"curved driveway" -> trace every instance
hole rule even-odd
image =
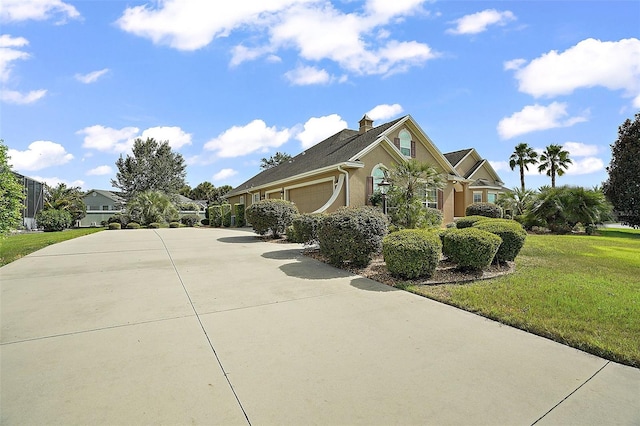
[[[2,425],[52,424],[252,424],[256,425],[345,424],[640,424],[640,370],[623,366],[444,305],[355,276],[300,255],[301,245],[264,243],[247,230],[179,228],[175,229],[106,231],[48,247],[0,269],[1,290],[0,407]]]

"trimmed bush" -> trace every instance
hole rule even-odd
[[[501,207],[495,204],[491,203],[479,202],[481,203],[473,203],[466,207],[465,216],[472,216],[476,215],[494,218],[501,218],[503,214],[503,211]]]
[[[253,228],[254,232],[260,235],[267,235],[269,232],[274,239],[279,237],[291,224],[298,211],[297,207],[292,203],[288,201],[279,199],[265,199],[252,204],[246,211],[246,218]]]
[[[381,251],[382,247],[382,240],[388,231],[388,224],[386,216],[376,208],[364,206],[356,208],[342,208],[327,216],[322,222],[318,231],[318,237],[321,253],[326,256],[331,264],[339,266],[345,262],[349,262],[356,267],[365,267],[369,262],[372,255]]]
[[[494,260],[498,262],[513,261],[519,253],[524,244],[527,234],[523,227],[516,221],[505,219],[488,219],[474,224],[473,227],[478,229],[493,233],[501,238],[502,242],[495,256]]]
[[[120,212],[115,214],[107,219],[107,224],[115,223],[119,223],[122,227],[126,227],[127,224],[131,221],[129,216],[125,213],[120,213]]]
[[[451,261],[456,262],[459,269],[482,269],[490,265],[496,254],[502,241],[500,237],[492,233],[475,228],[466,228],[462,229],[450,230],[444,236],[443,252]]]
[[[442,244],[438,232],[413,229],[406,229],[387,235],[383,240],[383,254],[387,268],[391,274],[397,277],[410,279],[420,277],[429,277],[433,276],[439,261],[442,250]]]
[[[67,210],[46,209],[41,211],[36,214],[36,221],[39,227],[43,228],[45,232],[61,231],[71,226],[72,222],[72,216]]]
[[[235,222],[235,226],[238,227],[243,227],[246,225],[245,212],[245,205],[243,204],[235,204],[234,206],[235,218],[236,218]]]
[[[180,219],[180,223],[184,224],[185,226],[192,227],[200,223],[200,216],[197,214],[184,214]]]
[[[169,225],[170,228],[178,228],[182,225],[178,222],[170,222]]]
[[[290,241],[299,243],[310,244],[316,242],[318,239],[318,230],[322,221],[328,216],[325,214],[302,214],[294,217],[290,228],[288,228],[287,237]]]
[[[456,228],[461,229],[471,227],[477,222],[488,219],[487,218],[486,216],[473,215],[475,216],[468,216],[460,218],[455,221],[455,224]]]
[[[140,229],[140,224],[136,222],[130,222],[126,225],[126,229]]]
[[[441,210],[434,208],[428,207],[424,209],[424,219],[421,223],[422,227],[433,228],[440,228],[442,224],[443,220],[443,214]]]
[[[111,230],[120,230],[121,228],[121,224],[117,222],[113,222],[108,224],[108,229]]]
[[[206,218],[200,221],[201,225],[205,226],[209,226],[210,222],[210,220]]]
[[[222,206],[220,205],[213,205],[208,208],[209,214],[210,225],[214,227],[221,227],[222,225]]]
[[[150,229],[156,229],[160,228],[160,224],[156,222],[153,222],[149,224],[146,226]]]
[[[223,204],[221,205],[222,211],[222,226],[226,227],[230,227],[231,225],[231,218],[232,206],[229,204]]]

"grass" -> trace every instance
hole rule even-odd
[[[428,286],[406,285],[405,289],[551,339],[611,360],[640,368],[640,230],[620,229],[605,229],[597,236],[573,235],[530,235],[516,261],[516,273],[490,280],[461,285],[451,284]]]
[[[4,237],[0,237],[0,266],[3,266],[31,253],[50,245],[104,230],[106,228],[81,228],[56,232],[47,232],[14,234]]]

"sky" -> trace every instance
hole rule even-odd
[[[129,155],[135,138],[165,140],[186,159],[187,183],[193,187],[204,181],[235,187],[260,171],[260,161],[278,151],[295,155],[344,128],[356,129],[365,112],[379,125],[410,113],[442,153],[473,148],[493,165],[507,187],[519,187],[519,172],[508,167],[509,156],[522,141],[540,151],[550,144],[560,144],[569,152],[574,164],[557,183],[592,187],[603,183],[620,124],[640,110],[640,1],[523,1],[325,0],[245,0],[232,2],[213,0],[1,0],[0,5],[0,137],[9,148],[10,162],[16,171],[55,186],[60,182],[85,189],[111,189],[118,157]],[[526,176],[527,188],[551,184],[548,176],[538,174],[534,166]]]

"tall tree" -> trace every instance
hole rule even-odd
[[[3,234],[11,230],[19,227],[22,219],[21,213],[24,206],[23,202],[25,197],[23,187],[19,182],[17,178],[12,171],[8,161],[10,157],[7,155],[8,147],[4,145],[4,141],[0,139],[0,234]]]
[[[126,210],[132,220],[142,225],[148,225],[153,222],[164,223],[178,220],[179,216],[179,212],[169,196],[162,191],[150,190],[148,191],[138,192],[130,201],[127,205]]]
[[[68,187],[65,183],[59,183],[55,188],[45,184],[44,203],[45,210],[60,210],[69,212],[72,220],[72,224],[86,216],[86,205],[83,200],[84,194],[80,187]]]
[[[115,180],[111,180],[112,186],[121,190],[123,198],[128,201],[137,193],[152,190],[162,191],[170,195],[177,194],[185,186],[186,166],[184,159],[181,154],[173,152],[167,141],[159,142],[152,138],[148,138],[144,141],[139,138],[134,141],[132,155],[125,158],[120,157],[116,162],[118,170]]]
[[[263,171],[277,166],[281,164],[290,160],[293,157],[287,153],[277,152],[269,158],[262,158],[261,161],[260,167]]]
[[[552,144],[545,148],[544,152],[540,156],[540,164],[537,171],[542,172],[546,171],[546,175],[551,177],[551,187],[555,188],[556,180],[556,176],[563,176],[569,165],[573,163],[569,156],[569,152],[563,149],[562,145]]]
[[[604,184],[604,194],[613,205],[620,221],[635,228],[640,226],[640,113],[636,113],[634,122],[628,119],[619,127],[617,140],[611,145],[612,151],[612,157],[607,170],[609,175],[608,179]]]
[[[216,191],[216,187],[210,182],[206,181],[199,184],[191,190],[190,198],[197,200],[201,200],[212,201],[215,199]]]
[[[509,164],[512,171],[515,167],[519,167],[521,186],[522,193],[525,191],[525,184],[524,171],[529,169],[529,165],[534,165],[538,163],[538,153],[526,143],[521,143],[516,146],[514,152],[511,154]]]

